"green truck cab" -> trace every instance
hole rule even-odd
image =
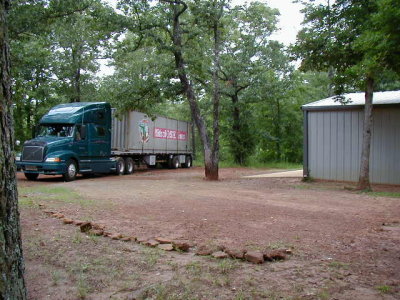
[[[16,162],[18,170],[23,171],[28,180],[36,180],[39,174],[54,175],[63,175],[66,181],[70,181],[74,180],[77,174],[106,173],[116,172],[116,162],[115,158],[111,157],[111,108],[110,104],[103,102],[83,103],[75,103],[61,104],[54,107],[40,120],[39,129],[35,138],[24,143],[22,154],[17,156]]]

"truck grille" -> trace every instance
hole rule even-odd
[[[43,152],[44,148],[43,147],[33,146],[24,146],[21,160],[25,161],[29,161],[40,162],[43,160]]]

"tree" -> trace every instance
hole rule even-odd
[[[11,53],[13,86],[13,101],[14,105],[15,133],[16,137],[23,142],[32,137],[32,130],[38,122],[41,115],[51,106],[65,100],[61,97],[57,97],[58,83],[53,77],[52,66],[54,58],[50,49],[52,45],[44,32],[39,36],[26,35],[16,40],[10,40]]]
[[[358,190],[370,189],[369,174],[369,167],[372,119],[372,105],[373,93],[376,87],[376,83],[387,68],[399,73],[398,54],[398,29],[395,24],[399,19],[399,8],[395,1],[389,0],[367,0],[363,1],[351,0],[339,0],[332,4],[322,5],[307,4],[305,8],[306,17],[304,22],[309,25],[299,32],[297,42],[293,49],[299,58],[303,58],[302,65],[304,69],[326,70],[332,66],[335,72],[334,77],[337,90],[340,94],[350,86],[356,86],[365,92],[364,121],[362,150],[360,162],[360,171],[358,185]]]
[[[8,0],[0,0],[0,45],[1,75],[0,79],[1,83],[0,104],[0,143],[1,147],[0,154],[0,270],[1,274],[0,281],[0,299],[26,299],[26,292],[23,274],[24,268],[18,207],[18,201],[17,186],[15,174],[15,156],[13,151],[14,139],[12,111],[10,65],[9,49],[8,40],[7,15],[10,4]]]
[[[255,145],[254,135],[249,125],[252,113],[248,110],[255,108],[251,104],[258,89],[264,85],[268,84],[267,80],[268,74],[281,72],[279,70],[287,68],[288,61],[283,54],[283,46],[277,42],[269,39],[271,35],[276,29],[278,11],[260,2],[253,2],[248,6],[238,6],[233,8],[228,16],[226,29],[227,33],[221,60],[221,74],[220,78],[224,83],[223,94],[231,100],[230,113],[229,145],[235,162],[241,165],[245,164]],[[246,97],[241,96],[248,89],[252,90],[246,93]],[[265,99],[259,97],[259,102]]]
[[[257,107],[255,115],[256,123],[254,127],[257,128],[257,138],[258,142],[256,156],[259,161],[282,161],[296,163],[301,163],[303,156],[303,151],[302,147],[303,139],[303,113],[299,108],[304,104],[314,100],[322,99],[328,97],[329,81],[327,73],[303,73],[299,71],[292,72],[288,71],[277,75],[271,73],[265,80],[266,84],[261,86],[256,92],[255,95],[260,98],[256,102]]]
[[[195,1],[196,12],[194,17],[197,17],[197,24],[204,27],[206,29],[206,33],[210,32],[212,43],[212,61],[210,73],[211,73],[212,91],[213,122],[212,129],[212,138],[210,158],[211,163],[206,165],[206,170],[209,169],[209,179],[218,180],[219,157],[220,145],[220,109],[221,89],[220,85],[221,53],[222,47],[224,43],[224,36],[222,29],[224,21],[223,19],[225,10],[227,7],[227,1],[212,0],[210,1]],[[205,157],[208,156],[206,151],[205,147]]]
[[[192,117],[197,127],[201,137],[204,149],[205,171],[205,177],[209,180],[218,180],[218,160],[214,152],[219,148],[212,146],[211,142],[204,119],[201,114],[197,98],[192,84],[186,70],[186,62],[183,55],[184,50],[182,42],[182,36],[183,32],[182,25],[181,16],[188,8],[187,4],[183,1],[171,1],[171,2],[164,0],[170,3],[170,8],[173,13],[172,18],[172,36],[171,34],[173,49],[173,55],[175,59],[175,67],[178,73],[178,77],[183,88],[183,91],[187,98],[191,111]],[[219,128],[215,126],[218,121],[214,119],[214,135]],[[216,103],[214,103],[214,117],[215,119],[216,109],[219,110]]]
[[[174,68],[173,76],[169,80],[179,80],[180,85],[179,93],[185,96],[189,105],[193,121],[196,125],[203,144],[205,164],[205,177],[209,180],[218,180],[218,132],[219,128],[218,122],[219,106],[217,98],[214,97],[214,120],[213,139],[209,133],[205,119],[201,112],[199,97],[200,94],[194,82],[194,69],[202,63],[193,64],[188,52],[193,53],[193,49],[202,49],[203,43],[210,45],[209,36],[201,31],[199,26],[193,26],[193,19],[188,5],[189,1],[173,0],[161,0],[151,5],[146,2],[124,0],[119,2],[123,11],[130,16],[131,23],[128,27],[133,34],[137,35],[138,49],[141,45],[150,44],[156,48],[159,53],[167,53],[172,56]],[[199,51],[194,58],[197,62],[206,57],[204,52]],[[189,44],[195,48],[188,47]]]
[[[169,101],[174,102],[184,100],[176,95],[180,93],[180,88],[179,84],[171,82],[170,78],[174,76],[173,58],[169,54],[159,53],[155,47],[150,45],[144,45],[138,50],[135,43],[135,37],[127,33],[124,40],[117,45],[113,58],[112,64],[115,70],[113,74],[102,79],[99,95],[102,101],[108,101],[120,111],[136,109],[145,112],[150,115],[154,114],[155,105]]]
[[[87,9],[73,13],[62,18],[58,18],[52,25],[53,41],[53,50],[55,57],[53,68],[57,77],[63,84],[63,93],[67,95],[70,102],[74,102],[87,101],[93,98],[93,94],[85,91],[93,89],[94,84],[92,80],[99,67],[97,60],[103,58],[102,52],[108,47],[108,43],[114,32],[118,31],[118,24],[116,19],[114,18],[115,14],[112,8],[105,6],[98,0],[89,0]]]

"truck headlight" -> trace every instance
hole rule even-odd
[[[45,162],[61,162],[61,159],[58,157],[48,157],[50,158],[46,158]]]
[[[15,160],[17,161],[21,161],[21,155],[16,155]]]

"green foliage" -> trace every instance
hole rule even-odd
[[[153,114],[154,106],[169,100],[172,102],[182,99],[179,97],[175,97],[179,88],[176,84],[170,84],[170,79],[168,74],[172,73],[171,68],[172,61],[170,57],[164,54],[157,53],[153,47],[147,47],[133,51],[131,49],[133,41],[132,35],[128,35],[121,45],[117,49],[114,62],[115,72],[113,75],[104,78],[101,83],[100,95],[101,100],[111,102],[113,106],[118,108],[123,111],[135,109]]]
[[[93,206],[94,203],[93,200],[88,199],[84,199],[78,194],[65,187],[53,187],[38,186],[34,187],[25,188],[19,188],[19,200],[23,205],[30,206],[34,206],[39,201],[50,201],[56,203],[69,203],[78,204],[84,207],[88,207]]]
[[[398,26],[394,26],[400,19],[400,11],[399,6],[395,4],[396,0],[371,0],[365,1],[342,0],[334,2],[331,6],[323,4],[306,3],[303,11],[305,15],[304,28],[298,33],[297,43],[291,48],[296,57],[302,59],[302,70],[327,70],[333,67],[334,74],[333,78],[338,93],[351,90],[353,86],[364,91],[366,77],[370,77],[378,81],[398,81],[396,74],[400,70],[398,49],[399,39],[399,31]],[[385,84],[380,87],[385,89]]]
[[[380,285],[375,287],[376,289],[377,290],[383,294],[387,294],[392,292],[392,287],[387,285]]]
[[[259,93],[263,101],[254,106],[257,133],[256,138],[259,142],[257,146],[256,155],[257,160],[261,162],[276,161],[285,161],[298,163],[302,161],[303,123],[303,114],[300,108],[303,104],[327,97],[328,93],[329,80],[327,73],[307,73],[293,72],[282,78],[268,81],[268,84],[263,85]]]

